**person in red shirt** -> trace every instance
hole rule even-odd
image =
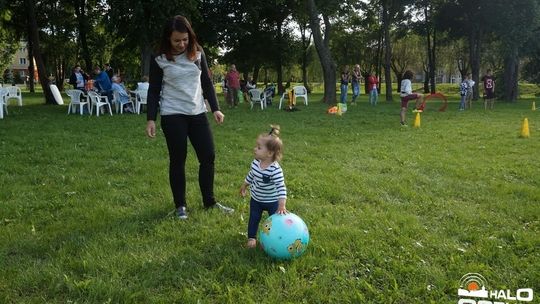
[[[378,89],[377,89],[379,81],[378,77],[376,76],[374,72],[372,72],[370,76],[368,78],[368,90],[370,95],[369,96],[369,101],[372,106],[376,106],[378,99]]]
[[[235,65],[233,64],[232,64],[228,73],[227,73],[225,78],[227,86],[228,92],[227,97],[227,101],[230,107],[233,107],[238,105],[239,101],[238,94],[239,94],[240,86],[240,77]]]

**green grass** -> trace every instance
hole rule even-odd
[[[191,149],[187,160],[189,219],[184,222],[175,219],[168,181],[168,158],[162,133],[154,141],[144,137],[145,115],[93,116],[66,115],[66,106],[41,105],[41,95],[24,94],[25,107],[10,106],[8,115],[0,124],[0,303],[15,303],[456,303],[460,277],[472,271],[484,275],[492,289],[535,288],[535,301],[540,293],[540,169],[540,111],[531,111],[530,99],[513,103],[497,103],[494,111],[484,111],[477,103],[471,111],[457,112],[457,100],[452,100],[447,112],[437,112],[435,104],[422,115],[422,128],[399,128],[399,104],[382,102],[376,107],[368,106],[365,96],[342,117],[325,114],[326,106],[318,102],[320,95],[311,96],[310,105],[292,113],[272,109],[252,111],[243,106],[229,110],[225,106],[226,124],[213,127],[217,151],[215,191],[218,198],[237,210],[231,217],[203,210],[197,183],[197,161]],[[289,193],[288,209],[302,217],[310,228],[311,240],[304,257],[286,263],[270,259],[260,250],[245,250],[248,204],[237,193],[252,159],[252,148],[259,133],[267,132],[271,123],[281,124],[285,153],[282,161]],[[523,117],[529,118],[531,138],[525,140],[518,137]]]

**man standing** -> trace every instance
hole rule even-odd
[[[494,96],[495,84],[495,78],[492,74],[492,73],[491,69],[488,69],[486,73],[482,78],[484,89],[484,105],[486,111],[488,108],[492,111],[494,104],[494,100],[495,94]]]
[[[237,72],[236,67],[233,63],[230,67],[230,69],[225,78],[227,85],[228,90],[227,99],[229,106],[232,107],[237,106],[239,101],[238,96],[238,95],[240,88],[240,80],[238,70]]]

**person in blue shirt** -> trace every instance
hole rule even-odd
[[[117,75],[112,76],[112,90],[118,92],[118,96],[120,100],[120,106],[124,107],[125,105],[125,111],[128,113],[132,113],[134,112],[129,101],[129,96],[124,86],[121,82],[121,78]]]
[[[111,80],[107,74],[107,73],[103,71],[97,66],[95,66],[94,69],[95,76],[94,81],[94,86],[98,91],[101,95],[108,96],[109,102],[113,99],[112,92],[112,85]]]

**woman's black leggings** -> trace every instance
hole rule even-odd
[[[196,115],[181,115],[183,114],[161,116],[161,126],[165,136],[168,148],[170,161],[169,172],[170,185],[173,195],[174,202],[177,208],[181,206],[186,206],[186,187],[185,164],[187,153],[187,139],[189,139],[197,155],[199,163],[199,184],[202,195],[204,207],[209,207],[215,204],[215,200],[213,190],[215,153],[213,139],[206,113]]]

